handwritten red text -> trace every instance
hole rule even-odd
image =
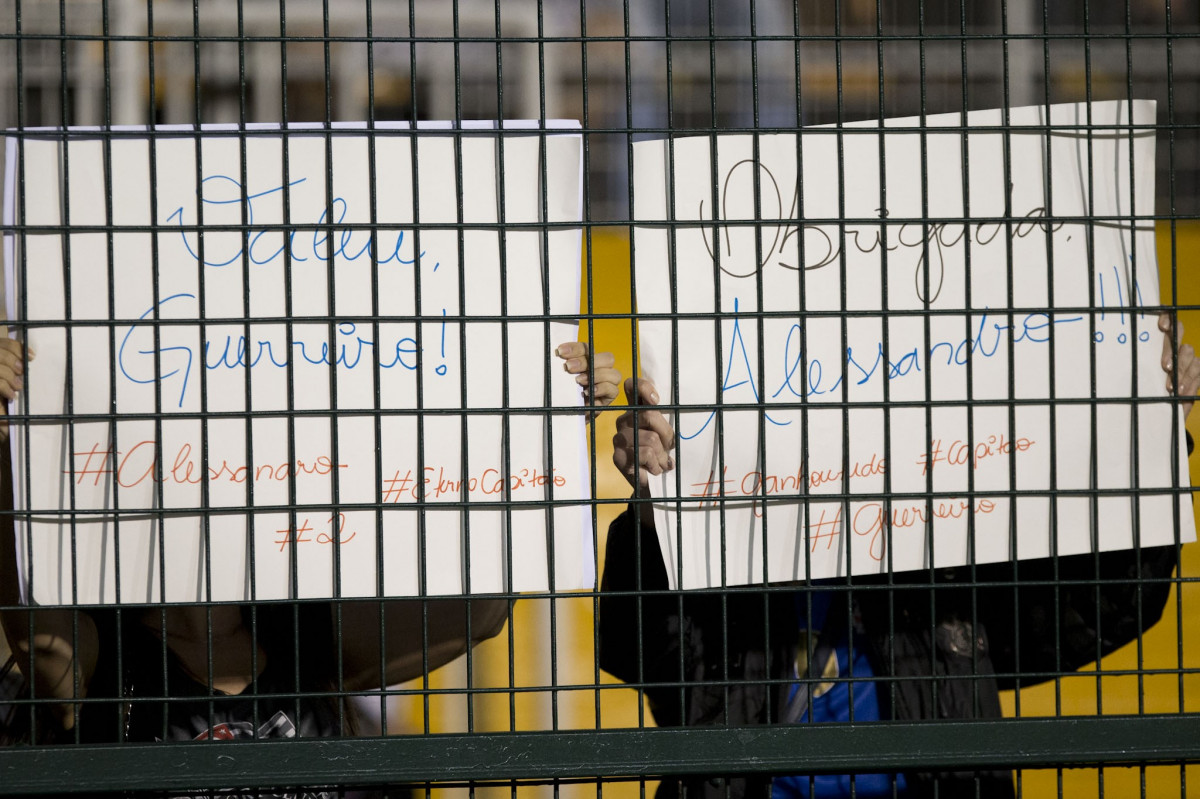
[[[703,498],[698,507],[715,507],[717,498],[763,497],[783,495],[793,497],[803,495],[806,490],[813,490],[828,486],[841,487],[846,473],[843,468],[830,468],[807,470],[802,467],[793,473],[782,475],[759,471],[747,472],[739,478],[730,478],[728,467],[723,470],[721,479],[717,479],[715,470],[711,471],[707,480],[692,484],[690,496]],[[887,473],[887,461],[876,453],[867,460],[854,462],[849,469],[850,480]]]
[[[933,520],[961,519],[969,514],[984,515],[992,513],[997,507],[992,500],[981,498],[972,502],[966,499],[948,498],[917,504],[892,504],[888,506],[881,502],[873,502],[856,505],[851,522],[852,531],[858,536],[870,536],[869,554],[875,561],[881,561],[885,554],[883,530],[896,531],[920,526],[924,528]]]
[[[110,476],[121,488],[131,488],[147,482],[185,485],[198,484],[206,479],[210,482],[245,483],[249,480],[282,482],[306,475],[328,475],[336,469],[346,469],[347,464],[335,464],[328,455],[319,455],[311,460],[299,459],[275,463],[265,463],[252,466],[228,462],[227,458],[220,461],[210,460],[206,468],[190,444],[183,444],[170,456],[159,457],[160,449],[155,440],[143,440],[123,452],[95,443],[88,449],[75,452],[71,469],[65,471],[79,486],[91,477],[92,484],[98,486]]]
[[[461,497],[464,491],[502,499],[506,494],[529,488],[564,487],[568,481],[555,470],[547,471],[537,468],[514,469],[507,477],[500,471],[494,468],[485,469],[477,475],[466,478],[450,473],[443,467],[426,466],[423,471],[423,479],[418,479],[412,468],[403,472],[396,470],[392,476],[383,480],[382,503],[398,503],[408,501],[436,500],[445,497]]]
[[[956,440],[945,446],[942,439],[932,439],[930,451],[919,455],[916,462],[922,469],[922,476],[926,475],[930,468],[940,462],[953,466],[961,466],[969,464],[975,469],[979,469],[980,464],[988,459],[1030,449],[1036,442],[1022,437],[1011,441],[1002,433],[977,440],[974,445],[962,440]]]
[[[289,545],[294,545],[313,542],[320,545],[327,545],[336,544],[340,546],[351,542],[357,535],[357,531],[352,531],[346,534],[346,519],[343,512],[327,519],[324,527],[319,530],[314,529],[307,517],[302,520],[298,520],[296,526],[275,531],[278,537],[275,542],[279,547],[280,552],[284,552]]]

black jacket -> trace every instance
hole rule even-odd
[[[816,587],[837,597],[829,617],[852,619],[866,632],[873,672],[886,680],[877,684],[882,717],[897,720],[999,718],[999,689],[1035,684],[1086,665],[1136,637],[1158,621],[1169,590],[1177,553],[1170,547],[899,574],[845,579]],[[616,519],[609,529],[598,619],[601,667],[621,680],[644,687],[656,723],[663,726],[756,725],[779,721],[790,686],[798,631],[795,591],[813,590],[795,586],[671,593],[655,532],[641,528],[631,508]],[[908,796],[1013,796],[1012,780],[1008,770],[976,773],[907,774]],[[709,799],[769,796],[769,776],[721,778],[701,776],[663,781],[658,799],[680,795]]]

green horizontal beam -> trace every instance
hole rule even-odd
[[[868,771],[952,770],[1200,762],[1200,714],[963,722],[835,724],[760,727],[494,733],[366,738],[84,746],[22,747],[0,749],[0,795],[27,793],[63,794],[125,789],[187,790],[207,787],[246,788],[514,780],[564,780],[711,773],[846,773]]]

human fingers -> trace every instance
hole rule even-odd
[[[1166,375],[1165,386],[1170,393],[1175,391],[1176,364],[1176,347],[1181,337],[1181,326],[1171,313],[1163,312],[1158,315],[1158,327],[1165,334],[1163,338],[1163,345],[1160,365]],[[1172,327],[1176,328],[1175,337],[1171,335]]]
[[[25,367],[25,349],[22,343],[6,336],[0,336],[0,397],[9,401],[15,399],[16,395],[23,387],[23,382]],[[35,356],[31,348],[28,352],[28,360],[32,361]]]
[[[565,372],[576,375],[576,382],[583,388],[589,404],[598,407],[608,406],[616,397],[621,380],[620,371],[615,368],[615,356],[610,352],[591,353],[590,345],[586,342],[572,341],[558,345],[554,354],[563,359]]]
[[[669,469],[660,465],[657,454],[645,451],[640,451],[635,454],[632,450],[624,449],[614,449],[614,465],[630,485],[641,494],[648,489],[651,476],[659,476]]]
[[[590,404],[598,407],[607,406],[615,400],[619,392],[621,381],[621,372],[614,367],[597,367],[592,370],[591,377],[586,373],[577,376],[576,381],[584,390]],[[592,386],[592,376],[596,380]]]
[[[1178,382],[1177,395],[1188,400],[1182,404],[1185,417],[1189,414],[1194,404],[1191,398],[1195,397],[1200,388],[1200,361],[1197,357],[1194,349],[1191,345],[1185,344],[1179,347],[1176,358],[1176,374],[1175,378]]]
[[[674,468],[674,461],[669,452],[660,433],[655,430],[655,421],[650,416],[662,416],[658,411],[628,411],[618,420],[617,431],[613,439],[613,461],[615,466],[633,487],[643,489],[647,486],[649,477],[660,475]]]
[[[660,396],[653,382],[647,378],[631,378],[625,380],[624,389],[631,408],[636,406],[655,405],[659,402]],[[674,430],[663,414],[657,411],[646,412],[642,410],[637,417],[641,426],[659,436],[666,450],[674,449],[676,443]]]
[[[1200,360],[1191,344],[1182,344],[1177,353],[1177,367],[1179,387],[1179,396],[1186,397],[1194,395],[1200,388]]]
[[[656,405],[659,400],[659,394],[655,385],[650,379],[630,377],[624,381],[624,389],[629,406],[642,405]]]
[[[655,475],[661,474],[674,468],[674,460],[662,445],[661,439],[644,431],[636,431],[631,427],[625,426],[618,428],[613,438],[614,451],[621,454],[622,462],[617,464],[619,468],[626,468],[636,461]]]
[[[576,374],[576,382],[583,388],[590,404],[594,406],[607,406],[617,397],[621,381],[621,373],[615,366],[615,356],[610,352],[599,352],[589,356],[589,346],[582,342],[572,342],[575,346],[566,349],[570,355],[564,365],[568,372]]]
[[[1158,319],[1158,323],[1159,329],[1165,333],[1169,333],[1173,324],[1176,329],[1178,338],[1182,338],[1183,324],[1177,319],[1173,313],[1167,311],[1159,312]]]
[[[12,401],[23,386],[24,369],[26,360],[26,351],[28,361],[32,361],[36,355],[32,349],[26,349],[22,343],[8,337],[6,329],[0,324],[0,397],[7,401]],[[6,418],[0,418],[0,444],[7,443],[9,435],[9,426]],[[0,417],[7,417],[7,402],[0,402]]]
[[[1163,312],[1158,317],[1158,327],[1164,334],[1161,362],[1161,367],[1167,376],[1166,386],[1169,391],[1174,391],[1177,372],[1183,372],[1182,364],[1177,365],[1177,356],[1187,345],[1182,345],[1183,325],[1171,313]],[[1174,337],[1170,334],[1174,328]]]
[[[646,489],[650,475],[659,475],[674,468],[674,460],[670,453],[676,444],[674,430],[661,411],[647,407],[658,403],[659,395],[653,381],[645,378],[629,378],[623,384],[630,408],[618,418],[613,443],[613,463],[635,489]]]
[[[1164,371],[1169,373],[1173,368],[1173,360],[1176,347],[1182,340],[1183,328],[1182,323],[1177,320],[1172,313],[1163,312],[1158,315],[1158,327],[1164,334],[1161,365]],[[1174,337],[1171,336],[1172,328],[1174,328]]]
[[[1172,313],[1164,312],[1158,316],[1158,327],[1165,333],[1161,365],[1166,375],[1165,383],[1167,390],[1186,400],[1181,404],[1186,418],[1195,404],[1190,398],[1195,397],[1200,388],[1200,362],[1193,347],[1182,343],[1184,332],[1184,325]],[[1170,335],[1173,328],[1174,336]]]
[[[586,342],[574,341],[569,341],[556,346],[555,355],[564,360],[564,368],[568,373],[579,374],[587,371],[587,365],[590,348]]]
[[[633,407],[625,411],[617,420],[617,431],[627,431],[631,439],[636,434],[632,431],[637,428],[636,436],[655,439],[663,451],[669,451],[674,449],[676,443],[674,430],[664,414],[658,410],[642,407]]]
[[[589,371],[589,363],[591,369],[595,370],[612,368],[615,362],[615,356],[610,352],[599,352],[592,356],[590,346],[587,342],[571,341],[560,344],[555,350],[555,354],[564,361],[564,368],[569,374],[584,375]]]

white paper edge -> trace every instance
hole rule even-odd
[[[588,421],[586,405],[580,392],[577,396],[578,406],[585,409],[576,428],[579,432],[580,474],[586,476],[582,493],[584,500],[579,509],[580,517],[581,550],[584,554],[581,564],[580,584],[595,590],[597,586],[596,564],[598,555],[598,542],[592,522],[592,476],[591,463],[593,459],[588,446],[588,428],[595,421]],[[583,260],[585,256],[583,231],[584,171],[583,142],[579,134],[579,160],[577,215],[580,222],[576,233],[578,244],[577,278],[574,282],[575,289],[573,306],[579,309],[582,297],[581,280],[584,276]],[[582,319],[578,326],[576,338],[579,341],[583,325]]]
[[[211,123],[198,126],[182,124],[90,126],[7,128],[6,134],[28,138],[56,138],[66,134],[102,134],[111,132],[188,133],[194,134],[227,131],[266,132],[311,132],[315,134],[332,131],[411,130],[411,124],[406,121],[377,121],[373,126],[364,121],[342,121],[329,124],[319,122],[273,123]],[[526,119],[522,120],[461,120],[458,130],[528,130],[532,132],[582,131],[580,120],[562,119]],[[455,130],[456,122],[447,120],[419,121],[415,130]]]
[[[3,200],[3,223],[10,231],[3,236],[4,284],[0,289],[4,294],[3,300],[7,319],[14,319],[16,310],[14,298],[17,292],[6,290],[15,281],[15,252],[16,234],[11,230],[15,226],[16,168],[18,142],[15,138],[5,137],[5,180]],[[20,557],[18,526],[14,524],[13,540],[20,600],[23,605],[31,605],[28,576],[22,567],[24,559]],[[9,443],[10,463],[17,464],[19,454],[18,435],[12,435],[10,430]],[[14,483],[12,496],[8,497],[11,508],[16,508],[16,488]],[[11,327],[8,331],[8,338],[16,339],[15,335]]]

